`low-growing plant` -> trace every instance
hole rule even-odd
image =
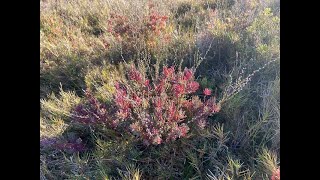
[[[111,128],[115,129],[120,127],[129,130],[147,145],[154,144],[160,144],[163,142],[173,141],[178,138],[187,136],[190,129],[199,128],[203,129],[206,126],[208,117],[220,111],[220,103],[216,103],[216,98],[211,95],[211,91],[207,88],[203,90],[204,96],[202,100],[197,96],[191,96],[191,94],[196,92],[199,88],[199,83],[194,80],[194,73],[192,69],[185,68],[184,71],[175,72],[174,67],[163,67],[163,73],[156,79],[152,80],[140,73],[135,66],[131,66],[127,74],[127,79],[116,84],[116,92],[114,96],[113,103],[107,105],[99,102],[96,98],[87,93],[87,104],[82,104],[76,107],[73,115],[74,121],[87,124],[104,124]]]
[[[162,56],[163,52],[167,50],[168,46],[172,39],[173,26],[170,24],[168,24],[168,16],[161,13],[153,3],[149,3],[147,7],[146,6],[147,11],[141,14],[139,18],[134,16],[131,16],[127,14],[122,14],[118,12],[111,13],[109,18],[105,29],[108,31],[113,41],[107,42],[108,47],[112,45],[119,48],[117,49],[121,51],[121,58],[125,57],[127,59],[137,56],[141,52],[146,50],[153,55]]]
[[[62,118],[69,117],[71,111],[73,107],[80,103],[80,97],[79,97],[72,91],[67,92],[62,89],[62,87],[60,87],[60,91],[59,96],[57,96],[53,93],[46,99],[42,99],[40,100],[41,106],[41,114],[46,117],[48,117],[52,119],[57,118]]]
[[[280,166],[278,166],[277,157],[277,155],[273,152],[269,150],[264,148],[258,155],[258,157],[257,162],[258,160],[258,166],[261,170],[262,173],[263,171],[262,177],[268,177],[272,179],[270,180],[280,180]]]
[[[130,129],[133,133],[138,135],[143,140],[145,144],[160,144],[164,141],[173,141],[178,138],[186,136],[191,127],[195,126],[202,128],[206,125],[207,117],[220,111],[220,104],[216,104],[215,97],[209,97],[212,92],[208,89],[204,90],[206,100],[201,101],[199,97],[195,96],[190,97],[190,95],[199,89],[199,84],[194,79],[193,70],[185,68],[184,72],[177,72],[176,74],[174,67],[164,67],[162,73],[157,79],[152,82],[149,78],[144,77],[132,66],[128,74],[128,81],[124,83],[120,83],[117,88],[117,93],[115,99],[115,101],[119,109],[118,115],[123,121],[125,120],[130,122]]]

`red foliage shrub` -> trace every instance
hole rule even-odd
[[[203,101],[197,96],[190,96],[191,93],[195,93],[199,88],[199,84],[194,79],[194,75],[192,70],[187,68],[182,72],[175,72],[174,67],[164,67],[162,73],[159,78],[152,82],[138,71],[132,65],[127,74],[128,79],[124,82],[116,84],[116,92],[114,96],[112,105],[107,106],[99,102],[89,93],[87,93],[87,99],[86,103],[75,108],[74,121],[86,124],[102,124],[113,129],[119,130],[122,128],[128,129],[134,134],[138,136],[146,145],[153,144],[160,144],[163,142],[173,141],[178,138],[186,136],[192,127],[205,128],[208,116],[220,111],[220,105],[216,103],[215,97],[211,97]],[[209,90],[205,88],[204,92],[206,97],[210,95]]]
[[[133,133],[139,135],[145,144],[159,144],[165,141],[165,142],[172,141],[178,138],[186,136],[193,123],[202,129],[206,124],[208,116],[212,115],[220,110],[220,106],[214,102],[216,98],[212,97],[203,102],[196,96],[189,98],[189,94],[196,92],[200,86],[194,79],[192,70],[186,68],[183,72],[175,73],[174,67],[164,67],[161,76],[154,82],[150,86],[150,80],[144,77],[132,66],[128,73],[128,83],[122,84],[117,84],[117,91],[115,97],[115,103],[119,109],[118,112],[118,118],[122,118],[121,121],[130,121],[130,128]]]
[[[169,34],[165,32],[167,20],[168,20],[168,16],[160,15],[154,7],[155,6],[149,6],[150,13],[142,19],[143,23],[139,23],[135,24],[131,22],[129,22],[129,18],[123,15],[112,13],[109,18],[107,23],[108,27],[108,32],[119,41],[121,41],[124,49],[124,51],[130,51],[135,48],[132,45],[137,44],[138,40],[144,40],[148,47],[152,49],[156,47],[159,42],[159,40],[163,42],[168,43],[171,38]]]

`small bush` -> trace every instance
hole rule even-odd
[[[88,105],[80,105],[75,108],[74,116],[74,121],[87,124],[90,123],[97,124],[102,123],[112,128],[121,127],[130,130],[133,134],[138,136],[146,145],[153,144],[160,144],[163,142],[173,141],[181,137],[185,137],[190,129],[196,127],[203,129],[206,125],[208,116],[220,111],[220,104],[216,104],[215,97],[210,97],[212,91],[208,89],[204,89],[204,101],[197,96],[189,96],[194,93],[199,89],[199,84],[194,79],[193,71],[187,68],[182,72],[175,72],[174,67],[164,67],[161,76],[153,81],[145,77],[132,66],[128,72],[128,80],[116,84],[116,91],[113,102],[108,108],[88,93]]]

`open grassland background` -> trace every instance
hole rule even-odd
[[[257,179],[270,179],[280,166],[280,6],[278,0],[165,0],[159,1],[137,0],[40,0],[40,7],[40,128],[40,142],[46,144],[58,140],[68,142],[72,142],[80,139],[86,146],[86,151],[72,152],[41,146],[40,165],[40,179]],[[209,124],[202,130],[190,134],[190,138],[181,138],[173,142],[145,147],[132,136],[121,137],[106,128],[95,132],[89,127],[75,126],[70,119],[73,108],[84,101],[84,89],[90,90],[101,102],[109,102],[115,92],[115,83],[125,78],[125,67],[127,63],[134,63],[140,71],[149,74],[158,74],[164,65],[180,67],[196,67],[196,80],[203,87],[208,87],[215,91],[219,100],[225,100],[219,113],[209,118]]]

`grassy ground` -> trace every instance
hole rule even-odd
[[[40,128],[40,179],[223,179],[277,179],[276,175],[280,167],[280,5],[278,0],[165,0],[161,1],[141,0],[128,1],[124,0],[41,0],[40,35]],[[156,82],[163,72],[163,67],[174,66],[177,72],[183,71],[185,67],[194,69],[195,80],[200,84],[200,89],[193,94],[205,100],[201,91],[206,87],[211,89],[222,109],[205,120],[209,123],[203,129],[191,125],[187,136],[157,145],[145,145],[139,135],[131,134],[128,129],[116,130],[104,125],[94,126],[75,123],[73,118],[77,107],[88,102],[85,91],[90,91],[92,96],[101,104],[106,105],[108,113],[114,105],[117,82],[126,82],[129,64],[135,66],[140,73]]]

